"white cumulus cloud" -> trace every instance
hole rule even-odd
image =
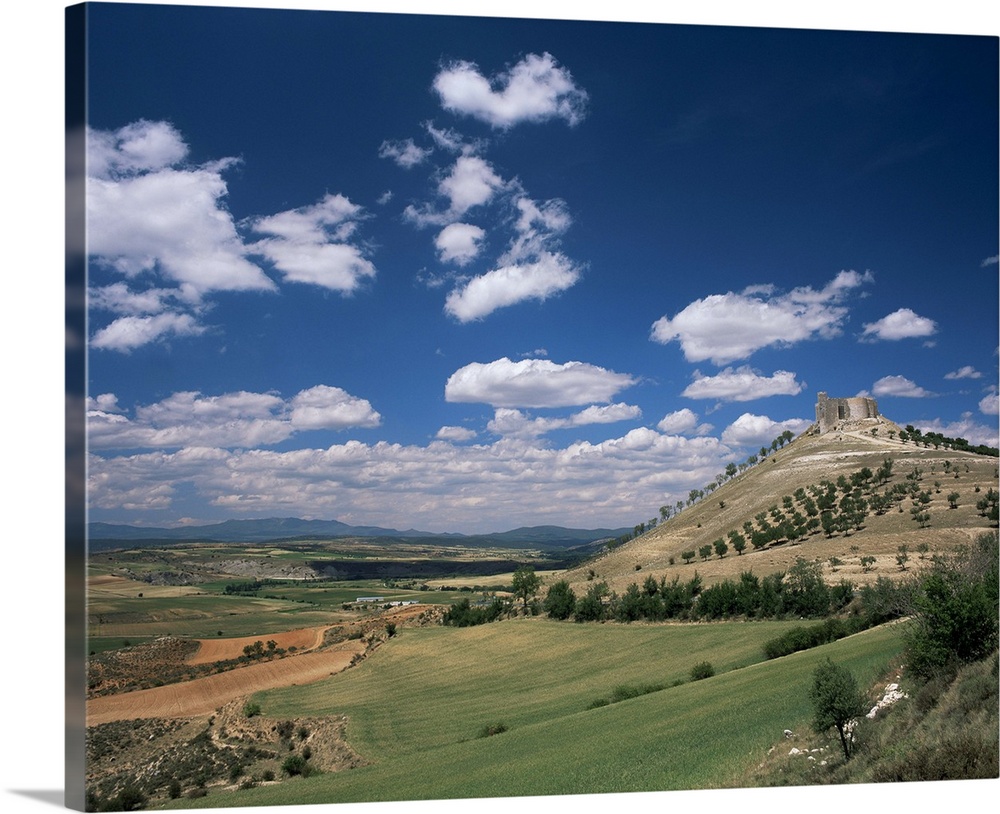
[[[672,318],[663,317],[652,324],[651,339],[663,345],[677,339],[686,359],[693,362],[708,360],[720,365],[748,357],[757,350],[771,346],[786,346],[811,338],[831,338],[840,334],[848,312],[842,301],[853,290],[874,279],[870,272],[842,271],[823,288],[800,287],[784,294],[775,294],[771,286],[755,286],[738,293],[714,294],[692,302]]]
[[[107,311],[121,316],[107,325],[96,324],[91,347],[124,352],[175,336],[194,336],[206,331],[200,320],[209,297],[216,292],[278,291],[277,285],[251,256],[266,258],[285,279],[349,293],[376,272],[361,248],[350,241],[364,214],[343,195],[328,195],[314,205],[235,223],[225,202],[229,192],[223,173],[238,161],[230,157],[195,165],[186,162],[190,151],[179,131],[168,122],[140,120],[113,131],[87,130],[88,172],[86,187],[87,251],[94,263],[89,298],[94,311]],[[249,225],[268,237],[250,246],[239,230]],[[126,282],[101,279],[98,273],[122,275]]]
[[[901,308],[875,322],[865,324],[862,338],[893,340],[932,336],[937,330],[936,324],[933,320],[918,315],[909,308]]]
[[[278,443],[301,431],[378,427],[382,419],[367,400],[356,397],[339,388],[319,385],[300,392],[287,401],[276,394],[241,391],[212,396],[193,391],[177,392],[158,402],[138,406],[130,418],[120,409],[115,394],[103,394],[88,404],[87,424],[89,445],[93,449],[147,448],[166,449],[188,447],[250,448]]]
[[[571,287],[578,281],[581,272],[577,265],[561,253],[544,253],[534,262],[502,266],[471,279],[449,293],[446,299],[445,311],[461,322],[468,322],[484,318],[498,309],[529,300],[542,301]]]
[[[587,99],[587,93],[577,86],[568,70],[560,66],[550,54],[530,54],[507,71],[490,78],[484,77],[473,62],[456,61],[440,71],[433,81],[433,87],[439,96],[443,108],[454,113],[468,115],[499,129],[505,129],[522,122],[537,122],[559,117],[572,126],[584,118]]]
[[[463,442],[471,440],[475,438],[477,434],[474,430],[467,428],[456,426],[443,426],[438,431],[435,437],[439,440],[454,442]]]
[[[520,410],[509,408],[496,408],[494,419],[488,423],[487,428],[492,433],[506,437],[533,438],[558,430],[597,424],[608,424],[641,417],[641,409],[636,406],[622,403],[607,405],[593,405],[583,410],[565,417],[532,417]]]
[[[252,245],[252,250],[268,258],[288,281],[311,284],[346,294],[352,293],[367,279],[375,277],[376,269],[359,247],[348,242],[363,217],[361,208],[342,195],[328,194],[316,204],[251,220],[253,231],[270,236]]]
[[[435,225],[442,226],[459,221],[472,209],[488,204],[498,192],[505,188],[505,181],[496,172],[490,163],[481,157],[473,154],[463,154],[456,161],[447,175],[438,182],[437,193],[448,201],[447,208],[439,210],[428,204],[419,206],[409,205],[404,211],[404,218],[420,227]]]
[[[945,374],[944,379],[948,380],[967,379],[976,379],[981,378],[983,374],[978,371],[972,366],[966,365],[954,371]]]
[[[442,229],[435,239],[435,247],[442,262],[451,262],[463,267],[476,258],[480,251],[480,245],[485,235],[485,231],[476,225],[464,223],[453,223]]]
[[[426,160],[432,151],[428,149],[417,146],[412,138],[400,141],[384,141],[380,147],[379,156],[393,160],[396,164],[405,169],[410,169]]]
[[[988,415],[996,415],[1000,414],[1000,397],[995,386],[990,388],[990,392],[979,401],[978,406],[981,413]]]
[[[560,364],[544,359],[527,359],[515,362],[505,357],[489,363],[472,363],[461,368],[450,376],[445,386],[445,397],[448,402],[485,403],[497,407],[512,407],[537,408],[573,406],[608,402],[620,391],[636,383],[633,377],[579,361],[572,361]]]
[[[933,396],[934,394],[919,386],[911,380],[901,375],[889,375],[881,378],[874,383],[872,390],[874,396],[889,396],[919,398]]]
[[[368,400],[352,396],[341,388],[324,385],[319,385],[298,393],[290,402],[291,411],[289,417],[292,426],[296,429],[312,430],[317,429],[326,429],[339,430],[354,427],[372,428],[381,425],[381,415],[372,408]]]
[[[687,407],[667,414],[657,425],[657,429],[668,435],[707,435],[713,428],[712,424],[700,423],[697,415]]]
[[[96,261],[130,277],[152,270],[200,295],[213,291],[274,290],[275,286],[259,267],[247,260],[245,248],[232,219],[222,202],[229,191],[221,173],[235,162],[232,158],[197,166],[182,165],[189,150],[178,131],[167,123],[141,120],[115,131],[88,130],[88,178],[86,198],[88,251]]]
[[[790,431],[796,435],[808,429],[812,422],[805,419],[789,419],[781,421],[776,421],[766,416],[744,413],[724,430],[721,437],[723,443],[732,446],[749,448],[769,445],[776,438],[786,431]]]
[[[91,340],[90,347],[102,350],[113,350],[126,353],[167,336],[198,336],[206,330],[190,313],[164,313],[151,316],[126,316],[118,318],[108,325],[96,331]]]
[[[422,446],[351,440],[326,447],[285,450],[192,446],[171,451],[155,450],[109,456],[93,452],[88,467],[91,507],[118,513],[146,509],[169,510],[179,490],[192,490],[203,501],[234,516],[284,515],[334,517],[350,522],[447,531],[487,531],[539,523],[563,524],[568,516],[581,525],[632,525],[664,503],[686,496],[690,489],[704,484],[738,456],[716,438],[669,436],[641,427],[599,443],[577,441],[559,449],[531,439],[504,437],[491,444],[458,444],[439,439]]]
[[[761,376],[747,365],[736,368],[728,367],[713,376],[706,376],[697,371],[692,374],[693,381],[682,393],[685,397],[696,399],[715,399],[723,401],[748,401],[776,395],[796,395],[803,390],[804,385],[796,381],[796,373],[780,370],[769,377]]]

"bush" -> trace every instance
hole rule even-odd
[[[477,737],[482,738],[490,737],[507,731],[507,726],[501,722],[496,723],[484,726],[478,733]]]
[[[306,759],[300,755],[293,754],[287,757],[282,764],[281,770],[290,777],[300,775],[303,777],[309,777],[314,771],[312,765],[308,763]]]
[[[690,676],[692,681],[695,681],[709,678],[715,675],[714,669],[710,662],[705,661],[697,664],[691,669]]]
[[[564,620],[569,618],[576,609],[576,596],[566,580],[561,580],[552,585],[549,589],[543,603],[543,609],[552,618]]]
[[[978,537],[973,548],[960,550],[951,558],[936,561],[933,570],[922,579],[919,592],[915,599],[916,615],[907,636],[908,666],[916,675],[927,678],[939,672],[954,672],[958,666],[985,658],[997,649],[998,643],[998,539],[996,531]]]
[[[866,627],[866,619],[859,617],[853,617],[849,622],[835,617],[815,625],[794,627],[781,636],[766,641],[762,648],[767,659],[773,659],[828,643],[860,631]]]
[[[609,592],[607,584],[603,581],[589,587],[586,595],[576,603],[575,616],[577,621],[600,621],[606,619],[606,610],[603,603],[603,599]]]
[[[246,718],[251,718],[260,714],[261,712],[261,705],[252,701],[247,701],[243,708],[243,712]]]
[[[464,598],[452,605],[442,618],[442,624],[459,627],[473,626],[494,621],[500,617],[503,611],[503,604],[499,598],[495,597],[487,607],[472,607],[468,598]]]

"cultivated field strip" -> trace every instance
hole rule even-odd
[[[324,631],[330,626],[320,626],[261,636],[248,636],[237,638],[211,639],[198,639],[199,649],[186,663],[193,665],[206,664],[238,658],[242,655],[245,646],[251,646],[257,641],[271,640],[275,642],[277,647],[287,649],[294,647],[299,651],[306,651],[314,649],[322,643]]]
[[[342,643],[331,649],[288,657],[235,669],[222,673],[172,685],[95,698],[87,702],[87,725],[92,726],[113,721],[155,717],[180,718],[209,714],[235,698],[258,691],[314,682],[346,669],[355,655],[364,652],[365,646],[359,639]]]

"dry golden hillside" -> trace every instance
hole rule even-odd
[[[724,578],[734,578],[747,569],[761,576],[790,567],[798,557],[824,562],[828,582],[845,578],[858,583],[903,573],[895,558],[901,545],[908,547],[907,571],[921,568],[935,552],[949,551],[992,526],[975,504],[997,487],[997,458],[899,441],[899,427],[883,417],[867,420],[821,435],[815,427],[648,532],[558,576],[569,581],[579,596],[593,580],[606,581],[611,589],[620,593],[632,582],[642,583],[648,577],[688,580],[697,570],[707,585]],[[742,532],[745,523],[774,508],[785,512],[784,499],[825,481],[834,483],[867,467],[875,473],[888,458],[892,461],[892,476],[884,483],[868,487],[867,494],[883,494],[899,483],[931,495],[925,509],[929,517],[922,529],[910,513],[914,499],[909,494],[880,516],[869,510],[860,530],[837,531],[830,538],[819,528],[793,542],[778,542],[756,550],[748,540],[742,556],[731,547],[721,559],[714,551],[706,561],[697,555],[687,564],[681,554],[713,543],[733,530]],[[872,570],[862,570],[861,557],[876,557]],[[951,508],[948,497],[957,492],[957,508]],[[794,509],[802,512],[801,503],[794,500]]]

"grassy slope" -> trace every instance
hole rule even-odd
[[[258,695],[267,716],[346,714],[351,718],[348,734],[353,746],[375,763],[368,767],[224,795],[210,795],[201,805],[252,805],[611,792],[740,786],[786,728],[806,728],[811,712],[806,693],[816,664],[828,655],[852,669],[864,683],[873,682],[901,649],[897,628],[880,628],[810,651],[760,664],[760,643],[788,628],[791,623],[646,626],[578,625],[534,619],[461,630],[437,628],[406,632],[359,667],[328,682]],[[719,675],[589,711],[589,702],[608,695],[616,685],[684,680],[694,663],[708,658]],[[480,727],[501,720],[510,730],[491,738],[475,738]],[[183,800],[176,806],[198,805],[198,801]]]

